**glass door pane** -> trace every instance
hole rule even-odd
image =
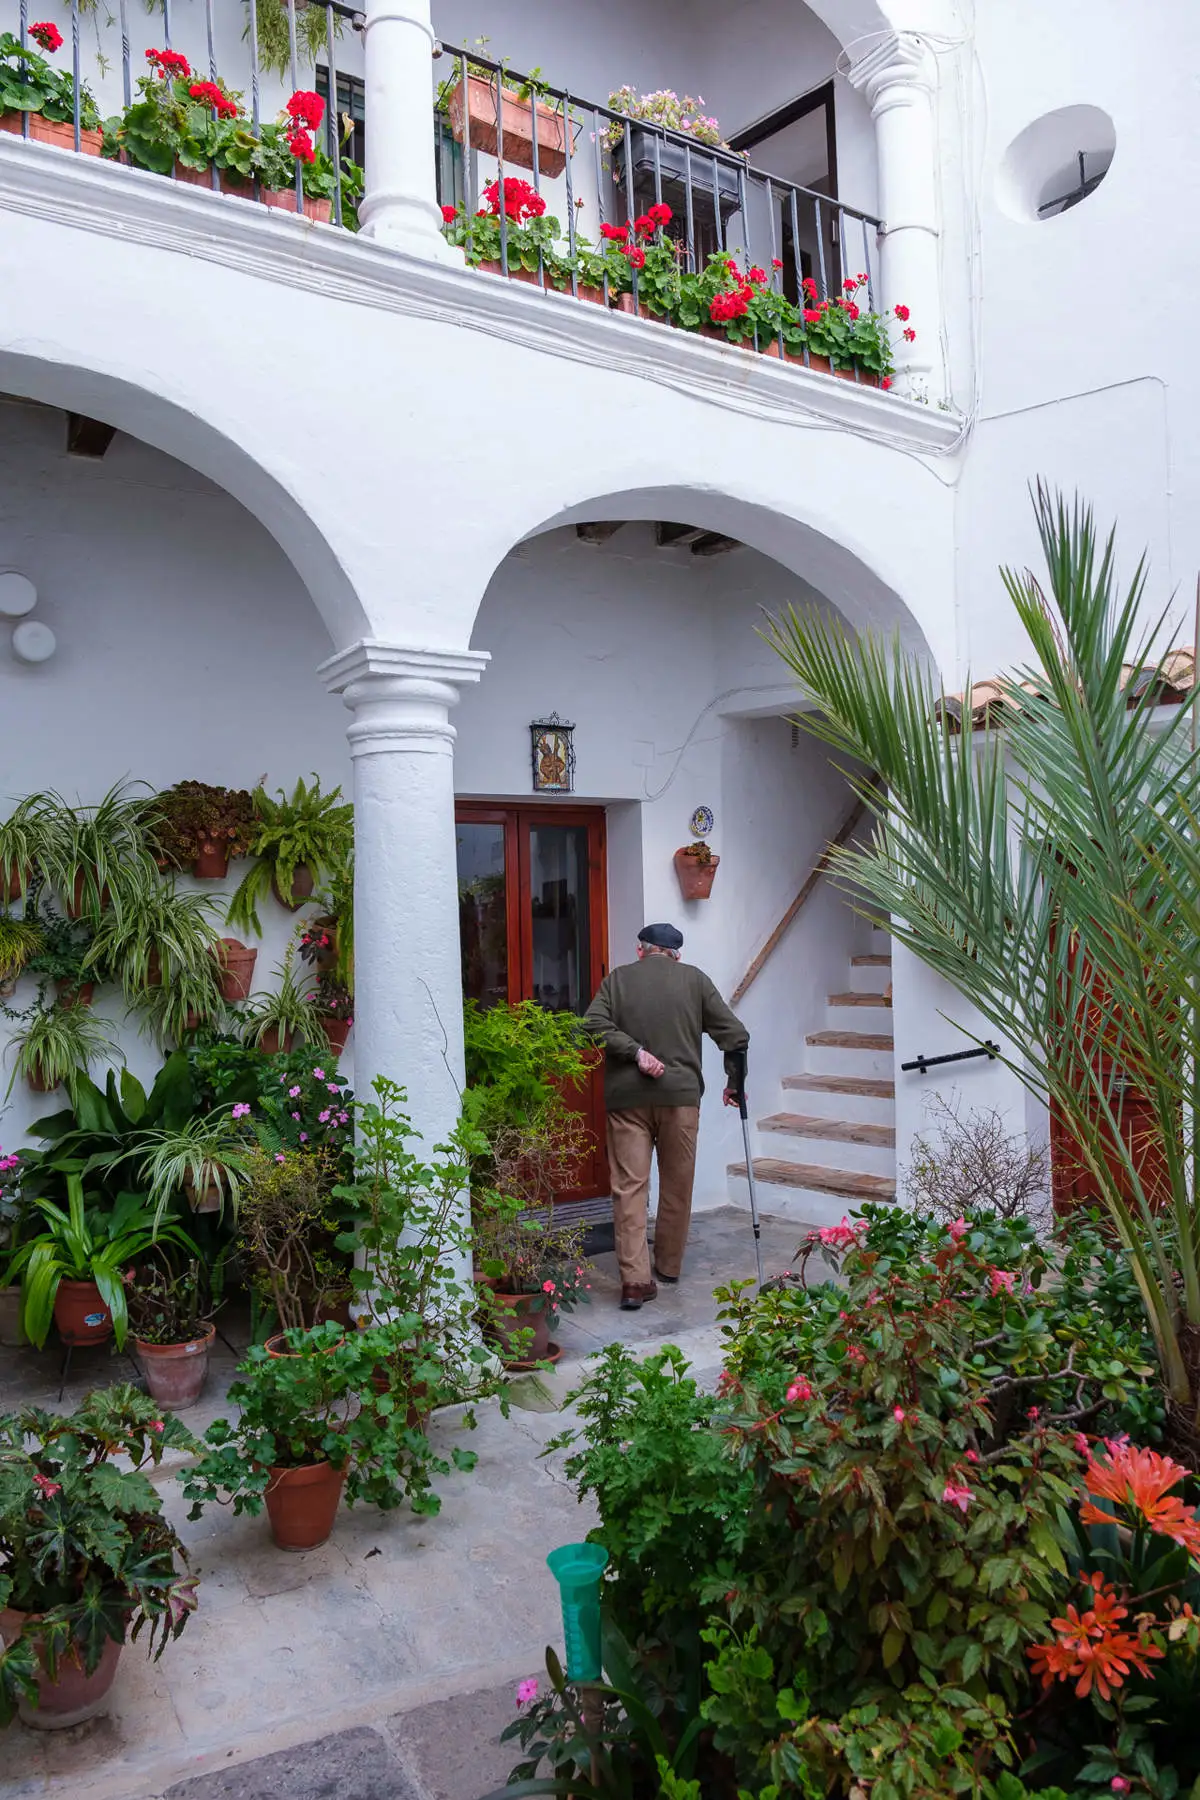
[[[509,998],[506,833],[504,823],[459,822],[457,826],[457,858],[460,931],[464,997],[487,1007]]]
[[[529,834],[529,889],[532,931],[530,996],[549,1009],[584,1014],[591,1000],[591,953],[589,903],[589,837],[587,825],[531,824]]]

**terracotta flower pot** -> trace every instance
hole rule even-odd
[[[29,139],[72,151],[76,150],[73,121],[62,122],[49,120],[41,115],[30,113],[29,118]],[[103,133],[98,130],[81,129],[79,150],[82,154],[99,157],[102,151]],[[0,130],[19,136],[23,135],[22,113],[18,112],[6,112],[0,116]]]
[[[290,1030],[285,1033],[281,1043],[279,1030],[277,1026],[269,1026],[258,1042],[258,1048],[265,1054],[273,1055],[278,1053],[281,1048],[285,1051],[289,1051],[295,1046],[295,1033]]]
[[[269,208],[296,213],[296,195],[294,189],[276,191],[263,189],[259,196],[261,204]],[[332,200],[325,198],[315,198],[306,195],[303,200],[303,216],[315,222],[330,223],[332,218]]]
[[[64,1278],[59,1282],[53,1310],[54,1321],[63,1344],[69,1346],[96,1344],[105,1341],[112,1335],[113,1327],[110,1311],[102,1299],[95,1281]]]
[[[534,166],[533,143],[536,128],[539,174],[552,177],[562,174],[566,165],[566,120],[550,107],[533,99],[523,101],[515,91],[501,88],[504,163],[532,170]],[[487,79],[469,76],[464,107],[464,85],[461,78],[449,98],[449,117],[453,136],[460,145],[466,142],[468,130],[470,146],[495,156],[498,152],[496,87]]]
[[[229,937],[220,939],[221,948],[218,953],[218,962],[221,970],[220,987],[222,998],[229,1003],[247,999],[251,991],[254,971],[258,952],[256,947],[245,946],[238,940]]]
[[[879,376],[864,369],[851,367],[852,368],[837,368],[832,371],[836,378],[852,382],[857,381],[859,385],[875,387],[879,386]]]
[[[353,1019],[339,1019],[323,1014],[321,1022],[330,1051],[337,1058],[344,1051],[353,1023]]]
[[[635,306],[633,294],[626,292],[617,296],[616,305],[616,310],[630,316],[635,316],[648,320],[657,317],[646,304],[639,301]],[[724,338],[723,333],[713,333]]]
[[[674,863],[682,898],[686,901],[706,899],[710,897],[720,857],[714,854],[708,862],[701,862],[684,847],[675,852]]]
[[[290,892],[286,896],[278,885],[278,870],[272,877],[272,887],[275,895],[280,904],[290,911],[297,911],[312,894],[316,885],[312,869],[307,864],[299,863],[294,870]]]
[[[59,1004],[65,1007],[90,1006],[94,997],[94,983],[90,981],[74,982],[68,979],[55,982]]]
[[[160,1405],[176,1411],[195,1404],[203,1390],[207,1375],[210,1351],[215,1338],[215,1325],[207,1324],[201,1337],[178,1344],[151,1344],[135,1337],[134,1345],[151,1397]]]
[[[17,1284],[0,1289],[0,1346],[16,1348],[26,1345],[29,1341],[21,1325],[21,1286]]]
[[[196,878],[207,880],[223,880],[227,877],[229,868],[229,856],[227,848],[221,845],[207,841],[202,843],[193,866],[193,873]]]
[[[488,1329],[497,1342],[502,1362],[508,1367],[520,1363],[542,1360],[547,1357],[550,1347],[550,1310],[544,1306],[535,1311],[531,1311],[535,1296],[493,1290],[496,1309],[488,1313]],[[531,1330],[533,1335],[528,1348],[522,1348],[518,1335]]]
[[[23,1700],[18,1703],[18,1714],[23,1725],[36,1730],[64,1729],[84,1723],[103,1711],[114,1681],[123,1644],[110,1639],[105,1644],[97,1667],[90,1675],[86,1674],[73,1648],[58,1659],[56,1680],[51,1681],[43,1668],[37,1679],[38,1704],[33,1705]],[[7,1646],[16,1640],[29,1616],[14,1609],[0,1610],[0,1642]]]
[[[82,869],[77,871],[73,882],[71,894],[65,898],[65,909],[67,916],[74,920],[80,919],[83,915],[85,902],[85,873]],[[104,884],[100,893],[100,907],[103,911],[109,906],[111,897],[108,885]]]
[[[210,1175],[203,1188],[198,1192],[190,1177],[185,1177],[183,1187],[191,1209],[197,1213],[219,1213],[222,1206],[222,1197],[221,1190],[214,1178]]]
[[[21,869],[14,867],[9,873],[7,885],[7,898],[9,902],[17,901],[28,886],[32,872],[29,868]]]
[[[41,1063],[39,1062],[27,1071],[26,1078],[28,1087],[35,1093],[46,1094],[54,1091],[61,1084],[57,1081],[51,1081],[44,1072]]]
[[[273,1539],[278,1548],[293,1551],[311,1550],[326,1542],[332,1531],[345,1480],[345,1470],[335,1468],[327,1461],[291,1468],[272,1466],[265,1498]]]

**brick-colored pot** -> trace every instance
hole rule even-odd
[[[328,1461],[288,1468],[272,1466],[265,1501],[273,1538],[277,1547],[291,1551],[311,1550],[326,1542],[332,1532],[345,1480],[345,1469],[335,1469]]]
[[[29,139],[72,151],[75,151],[74,122],[53,121],[32,112],[29,117]],[[103,133],[98,130],[81,129],[79,150],[82,154],[99,157],[102,151]],[[18,111],[0,114],[0,131],[19,136],[23,135],[22,113]]]
[[[566,166],[566,122],[561,114],[533,98],[523,101],[515,91],[501,88],[504,162],[530,170],[534,169],[533,144],[536,127],[539,175],[554,177],[562,174]],[[464,82],[460,79],[449,98],[448,109],[452,133],[458,143],[464,144],[468,133],[471,146],[493,156],[498,153],[496,90],[490,80],[468,75],[464,107]]]
[[[18,1702],[18,1715],[23,1725],[36,1730],[64,1729],[85,1723],[104,1710],[114,1681],[123,1644],[111,1639],[105,1642],[97,1668],[90,1674],[86,1674],[73,1648],[59,1657],[57,1678],[51,1682],[43,1666],[36,1679],[38,1701],[36,1705],[24,1700]],[[4,1609],[0,1614],[0,1642],[7,1647],[15,1641],[30,1616],[15,1609]]]
[[[322,1016],[321,1023],[331,1052],[337,1058],[344,1050],[354,1021],[346,1019],[337,1019],[330,1016]]]
[[[63,1345],[82,1346],[104,1342],[113,1334],[111,1314],[94,1281],[64,1278],[59,1281],[53,1311],[54,1321]]]
[[[217,958],[221,970],[220,987],[222,998],[229,1003],[248,999],[252,987],[253,975],[257,957],[257,948],[246,946],[234,938],[222,938]]]
[[[223,846],[210,842],[203,842],[194,863],[192,872],[196,878],[207,880],[223,880],[228,876],[229,862],[228,850]]]
[[[210,1351],[215,1338],[215,1325],[208,1324],[201,1337],[178,1344],[151,1344],[135,1338],[134,1345],[150,1395],[160,1405],[176,1411],[197,1403],[207,1378]]]
[[[684,848],[675,851],[674,863],[682,898],[686,901],[706,899],[710,897],[720,857],[714,854],[707,863],[702,863]]]

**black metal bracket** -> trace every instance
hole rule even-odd
[[[915,1060],[901,1064],[902,1072],[917,1071],[924,1074],[932,1067],[983,1057],[994,1061],[999,1054],[1000,1046],[987,1039],[983,1045],[968,1050],[927,1058],[919,1055]]]

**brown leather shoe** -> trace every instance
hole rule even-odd
[[[638,1310],[646,1303],[654,1299],[658,1291],[657,1286],[653,1281],[646,1285],[630,1284],[622,1286],[620,1305],[620,1310],[631,1311]]]

